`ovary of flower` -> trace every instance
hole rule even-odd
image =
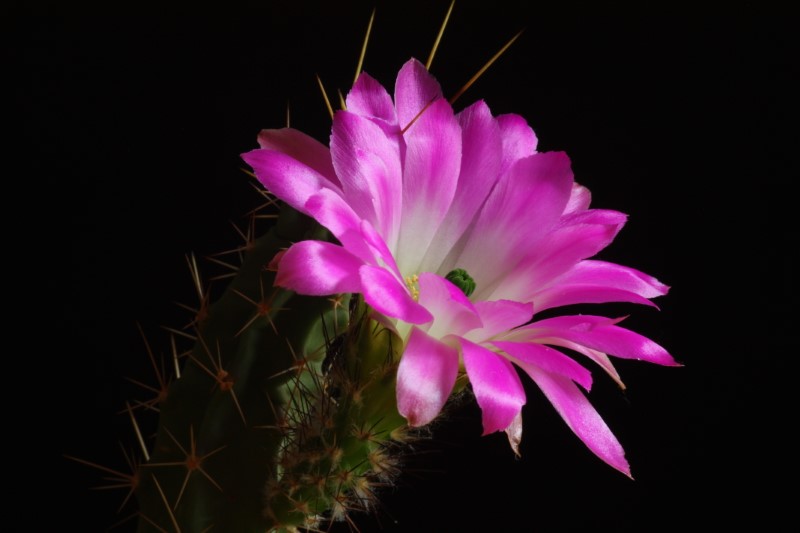
[[[521,435],[521,410],[526,395],[514,367],[520,368],[535,382],[575,434],[606,463],[630,475],[622,447],[580,390],[592,387],[591,373],[558,348],[579,352],[621,383],[608,355],[676,366],[671,356],[656,343],[617,325],[620,320],[584,315],[536,319],[534,312],[581,303],[628,302],[653,306],[650,299],[667,293],[668,287],[634,268],[588,259],[610,244],[627,219],[621,212],[590,208],[590,191],[575,183],[567,155],[557,152],[537,153],[537,138],[523,118],[516,115],[493,116],[482,100],[455,114],[436,81],[419,62],[410,59],[399,72],[393,97],[374,79],[363,73],[346,98],[346,111],[336,112],[329,148],[294,129],[266,130],[259,135],[260,148],[243,155],[261,182],[279,198],[329,229],[338,242],[300,241],[278,258],[276,284],[308,295],[360,293],[379,318],[395,329],[405,343],[397,374],[397,408],[412,426],[427,424],[438,414],[452,391],[459,369],[465,369],[482,414],[485,434],[504,429],[515,447]]]

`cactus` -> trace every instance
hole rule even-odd
[[[187,356],[179,376],[159,400],[160,419],[156,442],[148,461],[139,467],[136,495],[140,509],[139,532],[173,529],[184,531],[293,531],[299,528],[315,528],[324,518],[345,519],[351,509],[371,509],[376,488],[390,481],[397,473],[396,450],[408,437],[405,420],[396,412],[394,385],[400,343],[394,334],[370,318],[368,309],[360,299],[307,297],[272,287],[274,273],[265,268],[276,253],[295,239],[324,236],[321,228],[289,208],[284,208],[274,229],[251,243],[239,271],[223,295],[197,315],[195,345]]]
[[[534,380],[577,436],[601,459],[627,476],[631,472],[621,446],[575,384],[590,389],[589,371],[552,346],[571,349],[595,361],[622,385],[607,355],[677,367],[671,355],[655,343],[617,325],[618,320],[588,314],[537,319],[537,301],[555,306],[612,301],[643,303],[669,289],[651,276],[616,264],[587,263],[585,255],[604,248],[625,220],[621,213],[589,208],[589,191],[575,182],[565,154],[536,152],[536,136],[521,118],[494,117],[482,101],[456,114],[451,104],[519,37],[515,35],[449,100],[419,60],[409,59],[397,76],[414,105],[401,110],[374,79],[360,76],[353,89],[356,112],[335,116],[320,80],[341,157],[342,182],[366,179],[371,189],[338,190],[338,177],[323,176],[313,165],[295,158],[293,142],[310,147],[312,161],[321,147],[290,132],[274,149],[262,147],[242,155],[264,186],[301,211],[314,215],[340,239],[339,244],[320,224],[285,205],[269,233],[247,242],[246,255],[226,291],[213,304],[208,301],[195,264],[189,261],[202,302],[192,323],[194,342],[180,367],[176,350],[176,380],[167,386],[159,373],[158,397],[141,405],[159,410],[159,428],[150,454],[128,405],[146,459],[129,476],[79,459],[106,472],[134,492],[140,508],[138,531],[206,531],[265,532],[319,531],[324,521],[350,521],[349,511],[374,509],[377,490],[397,478],[403,445],[420,435],[408,427],[424,427],[440,415],[445,402],[472,382],[486,434],[504,430],[517,456],[522,433],[522,408],[527,398],[516,369],[520,368]],[[526,245],[527,211],[539,208],[512,198],[528,198],[543,205],[541,235]],[[304,296],[276,286],[272,264],[306,279],[298,285],[279,277],[280,285],[315,295],[351,291],[337,296]],[[486,183],[484,198],[455,194],[455,185],[478,183],[478,177]],[[440,185],[433,180],[419,190],[421,176],[437,181],[442,173],[454,193],[449,199],[428,193]],[[402,211],[404,230],[400,233],[400,207],[375,200],[384,189],[415,208]],[[309,181],[297,189],[285,175],[287,160]],[[488,146],[490,176],[477,163],[477,144]],[[428,208],[414,203],[430,204],[434,221],[418,244],[416,232],[427,224]],[[443,247],[439,260],[422,267],[434,245]],[[354,206],[374,206],[375,223]],[[331,271],[343,273],[359,283],[341,284]],[[493,254],[481,254],[480,245],[492,241]],[[376,226],[395,238],[391,248]],[[456,149],[446,157],[440,156],[453,141]],[[400,259],[413,266],[401,274]],[[365,149],[380,144],[380,156]],[[334,251],[328,260],[318,250]],[[522,272],[534,278],[521,284]],[[336,129],[338,118],[349,126]]]

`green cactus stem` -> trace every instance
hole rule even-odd
[[[197,324],[197,341],[184,363],[180,378],[173,382],[159,404],[159,430],[149,461],[139,467],[136,495],[140,508],[139,532],[170,530],[198,532],[211,530],[244,532],[287,531],[318,527],[322,521],[346,519],[351,510],[372,510],[377,489],[393,480],[397,473],[397,448],[408,439],[405,420],[397,412],[395,401],[395,375],[402,344],[399,338],[369,317],[369,309],[358,299],[301,296],[273,286],[274,273],[266,268],[277,252],[300,238],[327,238],[326,231],[289,208],[284,208],[274,229],[253,242],[235,278],[220,299],[209,306]]]

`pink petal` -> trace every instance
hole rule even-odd
[[[534,342],[523,343],[503,341],[492,341],[493,345],[501,349],[513,357],[519,366],[528,371],[528,366],[532,365],[551,374],[556,374],[566,377],[578,383],[587,390],[591,390],[592,380],[591,373],[573,359],[556,350]]]
[[[342,183],[343,195],[347,202],[360,217],[370,222],[381,234],[388,243],[395,243],[400,222],[403,184],[399,145],[399,138],[389,137],[380,126],[368,119],[346,111],[339,111],[335,117],[331,139],[331,151],[334,166]]]
[[[430,422],[438,415],[452,391],[458,373],[459,361],[457,350],[429,336],[415,327],[411,331],[398,367],[397,376],[397,405],[399,413],[407,419],[410,426],[414,427],[424,425]]]
[[[484,435],[507,429],[519,414],[526,400],[524,389],[518,376],[512,365],[503,357],[481,346],[462,339],[461,344],[461,351],[467,373],[478,403],[482,411]]]
[[[359,273],[361,281],[360,287],[367,303],[380,313],[413,324],[423,324],[433,320],[432,314],[412,298],[407,287],[388,271],[383,268],[366,265],[360,267]]]
[[[535,322],[519,330],[531,332],[533,338],[545,339],[550,338],[561,338],[589,348],[621,358],[641,360],[657,364],[669,366],[680,366],[664,348],[651,340],[634,332],[615,325],[619,320],[613,320],[605,317],[586,315],[556,317]]]
[[[582,303],[631,302],[654,306],[648,299],[666,294],[669,288],[654,278],[632,268],[597,260],[583,260],[566,273],[553,281],[550,286],[536,293],[534,299],[538,311],[553,307]]]
[[[565,209],[564,214],[569,214],[586,210],[589,208],[591,201],[591,193],[587,188],[577,183],[573,183],[573,185],[569,201]]]
[[[508,299],[519,301],[530,300],[515,294],[489,298],[494,280],[502,281],[518,262],[536,248],[537,244],[557,222],[568,200],[572,183],[572,173],[567,155],[558,152],[536,154],[517,162],[497,184],[484,205],[472,230],[465,236],[468,240],[460,257],[453,263],[449,257],[444,267],[463,267],[476,281],[475,300]]]
[[[419,276],[419,303],[427,309],[435,319],[426,333],[436,338],[441,338],[450,334],[461,335],[470,330],[481,327],[481,321],[474,306],[461,290],[448,281],[434,274],[424,273]]]
[[[440,224],[446,215],[453,200],[458,182],[462,154],[460,128],[447,101],[440,99],[429,106],[426,110],[405,133],[406,150],[403,171],[403,203],[402,226],[396,256],[401,271],[408,274],[420,272],[421,262]]]
[[[456,115],[462,131],[462,157],[460,173],[454,198],[448,211],[428,249],[420,270],[436,272],[446,256],[452,249],[469,225],[498,179],[502,155],[502,142],[499,128],[488,107],[483,101],[479,101]]]
[[[327,189],[323,189],[309,198],[305,206],[305,211],[333,234],[349,252],[357,256],[367,263],[371,263],[375,260],[372,252],[363,240],[361,233],[361,227],[362,221],[359,217],[339,194]]]
[[[600,210],[590,210],[564,217],[556,228],[539,241],[536,247],[528,248],[528,253],[514,268],[507,271],[506,276],[500,279],[490,294],[491,299],[505,298],[525,301],[533,299],[535,293],[571,269],[581,260],[596,254],[611,242],[624,224],[627,216],[616,211]]]
[[[386,269],[395,275],[397,279],[402,279],[402,276],[391,252],[381,236],[377,232],[367,221],[362,221],[360,229],[361,231],[361,237],[372,253],[377,265]]]
[[[283,153],[293,158],[311,168],[326,178],[338,188],[339,182],[333,167],[329,148],[313,138],[297,130],[289,128],[262,130],[258,136],[258,142],[261,148]]]
[[[533,316],[533,307],[531,303],[523,303],[506,300],[496,301],[477,301],[474,305],[483,324],[482,328],[470,331],[463,335],[470,341],[479,343],[524,324],[528,322]]]
[[[361,285],[359,275],[359,268],[364,262],[340,246],[320,241],[307,240],[294,244],[281,256],[274,284],[307,295],[326,295],[361,291]]]
[[[589,449],[609,465],[630,477],[630,468],[625,458],[623,449],[606,424],[573,382],[568,378],[531,367],[526,370],[573,432],[586,444]]]
[[[605,371],[618,385],[624,391],[626,387],[608,355],[602,352],[585,347],[585,346],[574,343],[561,338],[554,338],[541,338],[537,341],[545,344],[563,347],[584,355],[588,358],[593,361]]]
[[[395,103],[398,121],[401,128],[406,128],[417,116],[420,112],[434,100],[443,96],[438,82],[417,59],[411,59],[405,63],[398,74],[395,89]]]
[[[538,140],[535,134],[524,118],[515,114],[506,114],[497,116],[497,121],[500,128],[503,142],[503,160],[500,172],[505,173],[519,160],[535,154],[537,148]]]
[[[361,73],[356,82],[348,94],[346,100],[346,107],[348,111],[369,118],[374,118],[382,120],[392,124],[397,124],[397,119],[394,106],[391,97],[383,86],[373,78],[365,73]]]
[[[338,186],[334,184],[326,177],[310,167],[290,156],[280,152],[262,149],[255,149],[240,156],[253,168],[257,178],[271,193],[294,208],[306,214],[305,203],[314,194],[323,189],[329,189],[338,190]]]

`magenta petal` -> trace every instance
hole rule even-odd
[[[570,270],[580,261],[596,254],[610,243],[625,223],[626,215],[615,211],[603,210],[590,210],[563,217],[556,228],[539,241],[537,246],[528,249],[527,255],[499,281],[490,295],[491,299],[508,298],[520,300],[531,300],[536,293]]]
[[[630,477],[630,468],[625,458],[623,449],[608,427],[577,386],[568,378],[531,367],[527,371],[570,428],[587,446],[594,453],[609,465]]]
[[[261,148],[284,153],[316,171],[337,186],[339,182],[333,167],[329,148],[313,138],[297,130],[289,128],[262,130],[258,136],[258,142]]]
[[[573,183],[571,194],[567,205],[563,214],[569,214],[586,210],[589,208],[591,201],[591,193],[587,188],[577,183]]]
[[[449,334],[462,335],[466,332],[476,328],[480,328],[482,324],[476,309],[463,292],[450,282],[434,274],[428,273],[422,273],[419,277],[419,303],[425,307],[435,317],[433,323],[427,332],[431,337],[442,338]]]
[[[520,329],[535,332],[538,338],[561,338],[589,348],[621,358],[641,360],[657,364],[669,366],[680,366],[664,348],[651,340],[634,332],[615,325],[620,320],[613,320],[606,317],[588,315],[562,316],[542,320]]]
[[[391,245],[395,242],[400,224],[401,209],[403,197],[402,173],[398,138],[389,138],[382,128],[370,120],[350,112],[342,111],[336,113],[331,138],[331,152],[334,166],[342,183],[343,195],[347,202],[360,217],[370,222]]]
[[[407,419],[410,426],[414,427],[424,425],[430,422],[438,415],[452,391],[458,373],[459,361],[457,350],[431,337],[414,326],[411,331],[398,367],[397,376],[397,405],[399,413]]]
[[[417,116],[420,112],[434,100],[443,96],[438,82],[418,60],[412,59],[405,63],[398,74],[395,89],[395,101],[398,121],[401,128],[406,128]]]
[[[510,330],[526,323],[533,317],[533,307],[531,303],[523,303],[507,300],[500,300],[496,301],[479,301],[474,304],[484,326],[480,329],[471,331],[465,335],[467,339],[478,343]]]
[[[287,288],[306,295],[326,295],[361,291],[361,285],[359,275],[359,268],[364,262],[340,246],[325,242],[308,240],[295,243],[281,256],[275,281],[275,285]]]
[[[536,153],[538,140],[535,134],[524,118],[515,114],[505,114],[497,117],[497,121],[501,131],[503,146],[503,160],[500,172],[504,173],[519,160]]]
[[[506,293],[502,296],[488,298],[494,281],[503,279],[522,258],[537,249],[537,244],[559,220],[570,194],[573,178],[569,160],[561,151],[536,154],[518,161],[495,186],[481,211],[473,228],[465,236],[468,240],[460,257],[451,263],[449,258],[446,266],[465,268],[477,283],[475,299],[508,299],[522,301],[527,299],[519,295]]]
[[[252,167],[258,180],[274,195],[299,211],[305,213],[305,203],[312,195],[325,188],[338,190],[338,186],[334,184],[326,177],[310,167],[290,156],[276,151],[261,149],[255,149],[240,156]]]
[[[362,221],[342,197],[330,190],[323,189],[309,198],[305,206],[305,212],[326,228],[352,253],[367,262],[371,262],[372,255],[360,235]]]
[[[632,268],[597,260],[583,260],[566,273],[553,281],[550,286],[534,295],[537,311],[553,307],[582,303],[629,302],[655,306],[649,299],[666,294],[669,288],[654,278]]]
[[[472,388],[482,412],[484,435],[507,429],[519,414],[526,400],[524,389],[518,376],[512,365],[504,357],[481,346],[462,339],[461,344],[461,351],[466,369]]]
[[[458,182],[462,155],[461,146],[461,130],[450,106],[446,101],[441,99],[430,105],[405,133],[406,150],[403,171],[403,197],[402,226],[396,251],[398,265],[402,272],[411,273],[420,272],[420,266],[425,253],[452,203]]]
[[[578,383],[586,390],[590,390],[592,383],[591,373],[573,359],[554,349],[534,342],[522,343],[503,341],[492,341],[492,344],[503,350],[514,358],[516,363],[528,372],[528,365],[533,365],[545,371],[567,377]]]
[[[437,272],[442,262],[457,242],[472,221],[499,177],[502,154],[502,142],[499,128],[488,107],[482,100],[461,111],[457,116],[462,134],[462,161],[455,194],[449,209],[428,249],[420,270]]]
[[[361,73],[356,82],[348,94],[346,100],[346,107],[348,111],[369,118],[374,118],[379,119],[391,124],[396,124],[397,120],[394,106],[391,97],[383,86],[373,78],[365,73]]]
[[[407,287],[388,271],[383,268],[365,265],[360,268],[361,288],[367,303],[380,313],[413,324],[423,324],[433,320],[433,315],[412,298]]]

